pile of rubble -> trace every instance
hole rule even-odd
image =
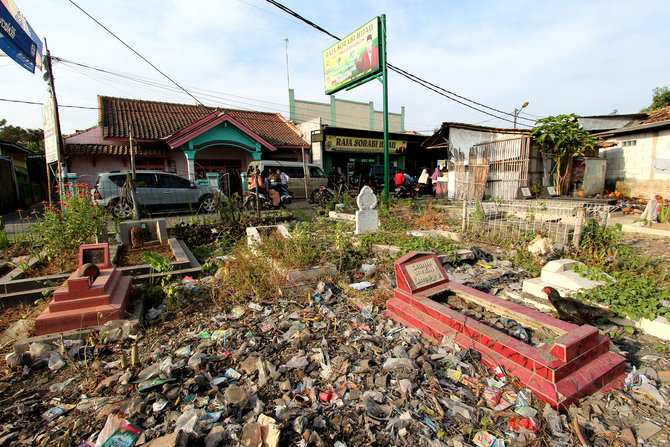
[[[0,446],[150,445],[155,446],[347,446],[376,445],[501,447],[507,444],[570,446],[589,441],[596,446],[609,446],[616,443],[662,445],[668,443],[670,422],[668,373],[649,368],[629,374],[626,388],[595,394],[566,415],[557,413],[499,368],[491,370],[482,365],[477,352],[461,349],[448,338],[438,345],[429,343],[416,332],[387,319],[377,308],[348,297],[345,290],[320,284],[315,292],[273,302],[250,302],[225,308],[201,305],[200,311],[168,315],[150,312],[155,319],[144,333],[129,325],[108,328],[84,341],[55,340],[50,343],[33,343],[26,352],[8,354],[5,375],[0,380]],[[186,293],[206,297],[214,282],[210,276]],[[658,357],[659,365],[667,369],[667,355]]]

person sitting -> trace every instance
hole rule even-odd
[[[428,173],[427,169],[424,168],[421,173],[419,177],[418,182],[420,185],[429,185],[431,181],[431,179]]]
[[[406,178],[402,169],[399,169],[393,178],[396,188],[400,187],[400,185],[402,185],[406,184]]]
[[[268,171],[264,171],[262,177],[263,175],[263,183],[266,189],[273,206],[278,206],[280,201],[280,195],[277,189],[276,182],[273,186],[273,180],[270,180],[271,177],[278,180],[278,176],[275,173],[267,174]]]
[[[288,183],[290,178],[285,172],[278,168],[276,171],[277,175],[279,175],[280,181],[280,191],[279,191],[281,196],[286,195],[290,195],[290,193],[288,187]]]
[[[267,190],[266,190],[260,170],[257,167],[254,172],[250,178],[249,190],[254,192],[258,194],[267,194]]]

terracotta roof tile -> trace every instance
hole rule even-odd
[[[648,123],[659,122],[663,121],[670,120],[670,106],[669,106],[649,112],[649,118],[641,122],[643,123]]]
[[[229,114],[252,131],[275,146],[310,146],[307,142],[301,138],[296,128],[279,114],[263,112],[215,108],[196,105],[169,103],[99,96],[99,124],[102,129],[102,138],[128,138],[129,134],[128,130],[131,125],[134,139],[156,140],[164,139],[207,116],[217,111],[223,111]]]
[[[129,155],[129,146],[119,145],[84,144],[83,144],[65,144],[65,153],[68,155]],[[141,156],[167,155],[169,150],[167,146],[163,147],[147,146],[138,145],[136,155]]]

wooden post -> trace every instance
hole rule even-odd
[[[462,210],[462,214],[461,231],[464,232],[465,232],[466,228],[466,220],[467,204],[467,200],[464,200],[463,203]]]
[[[585,211],[584,207],[580,207],[578,211],[577,216],[577,220],[574,233],[572,242],[574,247],[579,247],[581,239],[583,228],[585,217]]]

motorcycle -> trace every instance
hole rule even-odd
[[[415,194],[419,196],[430,195],[430,196],[434,195],[435,190],[434,185],[433,185],[429,183],[428,184],[422,183],[418,183],[416,187],[415,188]]]
[[[397,199],[398,198],[408,198],[413,197],[412,191],[411,191],[410,187],[404,184],[401,184],[395,188],[394,193]]]
[[[282,191],[279,204],[277,206],[273,205],[271,198],[261,190],[258,194],[255,189],[248,191],[243,204],[244,208],[250,211],[256,210],[257,202],[257,195],[258,197],[258,206],[262,209],[276,209],[288,205],[293,197],[289,191]]]

